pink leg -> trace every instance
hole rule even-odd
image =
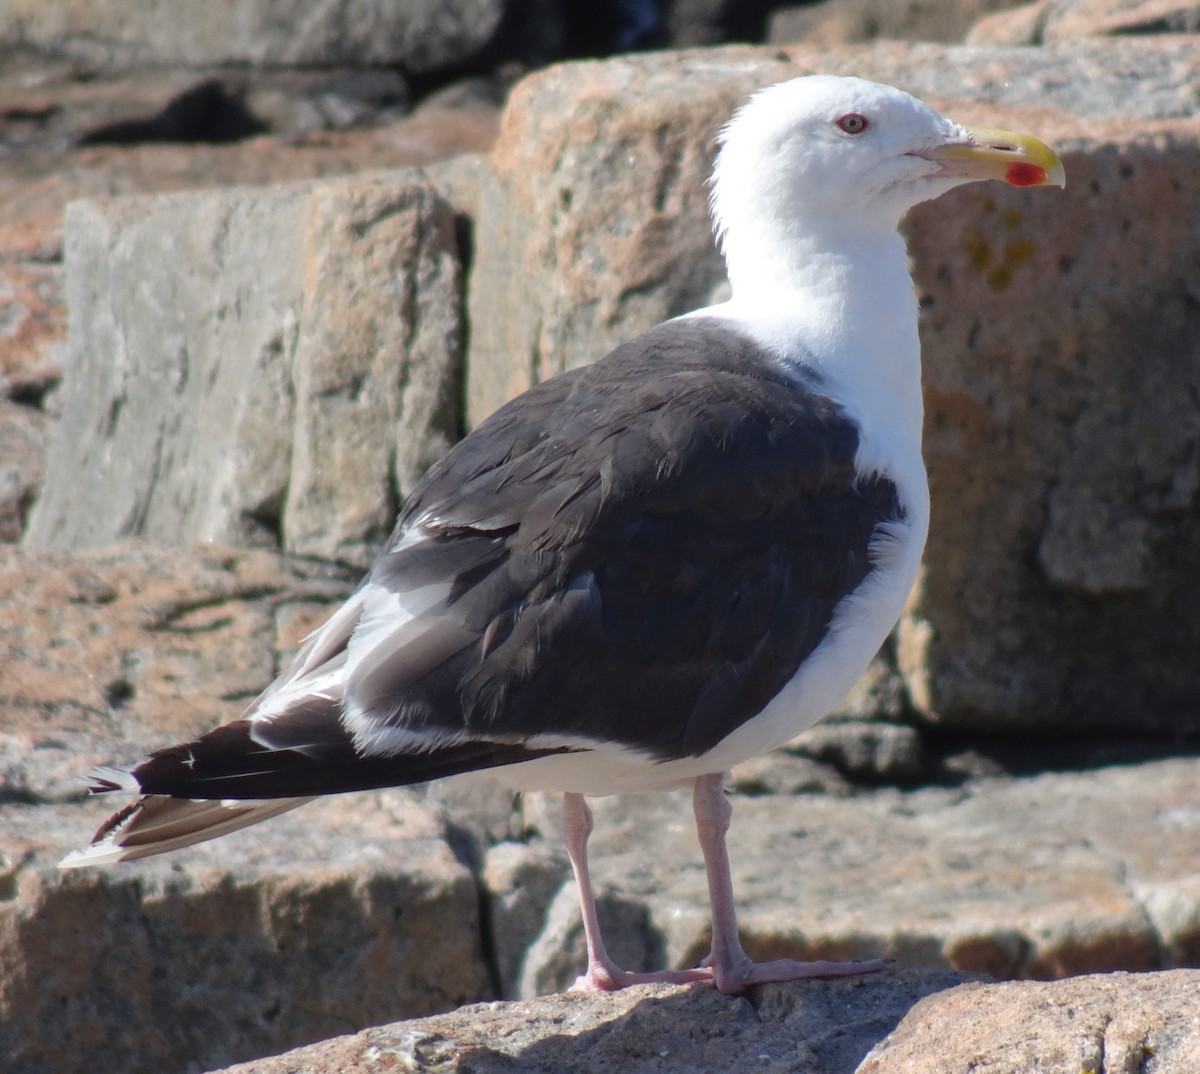
[[[583,796],[575,793],[565,793],[563,815],[564,840],[579,890],[588,954],[587,972],[576,981],[573,990],[596,991],[612,991],[632,984],[658,982],[681,983],[712,979],[712,972],[703,968],[679,971],[670,970],[653,973],[631,973],[616,966],[608,956],[602,939],[587,859],[587,843],[593,828],[592,813]]]
[[[812,978],[848,976],[879,971],[891,964],[891,960],[879,959],[842,962],[823,961],[809,962],[787,959],[755,963],[744,953],[738,933],[726,839],[733,808],[724,794],[725,774],[719,773],[700,777],[694,785],[694,809],[699,840],[706,865],[711,907],[713,936],[711,953],[707,962],[718,989],[724,994],[740,994],[753,984]]]

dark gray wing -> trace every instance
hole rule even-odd
[[[713,321],[683,320],[660,326],[593,365],[545,382],[501,409],[434,467],[406,505],[391,543],[370,572],[369,585],[401,593],[442,581],[451,589],[436,614],[453,622],[470,642],[416,676],[400,651],[382,654],[347,679],[347,696],[377,724],[470,739],[525,741],[540,735],[617,742],[665,759],[704,753],[766,705],[819,643],[839,602],[860,585],[870,569],[868,546],[879,524],[901,517],[895,486],[885,479],[855,477],[856,428],[817,385],[804,390],[749,340]],[[414,529],[427,538],[404,548]]]

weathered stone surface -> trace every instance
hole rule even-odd
[[[1188,42],[1092,42],[1034,50],[951,50],[895,45],[778,58],[751,49],[615,62],[581,91],[559,72],[557,107],[511,121],[522,132],[498,181],[473,160],[438,168],[434,185],[458,208],[513,229],[507,240],[559,264],[506,262],[509,304],[493,313],[520,318],[582,348],[703,300],[721,280],[702,216],[708,137],[743,89],[817,66],[895,81],[930,97],[1000,100],[1005,112],[960,104],[948,110],[968,121],[1026,126],[1066,149],[1071,186],[1065,195],[966,191],[910,225],[925,320],[936,541],[899,645],[908,691],[928,718],[963,729],[1035,726],[1050,733],[1195,728],[1193,540],[1198,428],[1184,401],[1194,397],[1196,213],[1184,195],[1196,164],[1196,134],[1184,124],[1096,122],[1046,111],[1014,118],[1009,105],[1048,103],[1084,115],[1187,116],[1195,56]],[[109,803],[74,804],[74,779],[94,761],[123,760],[235,715],[351,580],[255,553],[136,546],[73,556],[11,549],[0,557],[0,854],[0,1053],[22,1074],[92,1070],[191,1069],[487,994],[489,970],[510,993],[562,986],[583,968],[576,904],[550,811],[470,817],[450,835],[460,863],[495,839],[541,829],[544,839],[487,851],[476,890],[433,819],[413,820],[403,796],[363,796],[310,808],[251,833],[129,871],[58,878],[51,863],[93,830]],[[865,795],[807,758],[787,754],[741,771],[732,847],[747,946],[758,955],[895,954],[904,962],[1026,976],[1200,964],[1200,804],[1195,760]],[[868,980],[761,990],[742,1002],[702,989],[559,999],[522,1008],[476,1009],[436,1030],[327,1046],[333,1069],[392,1062],[467,1064],[473,1069],[764,1069],[849,1070],[895,1026],[874,1070],[1044,1069],[1196,1071],[1195,1024],[1175,1014],[1196,992],[1195,975],[1163,974],[1000,992],[958,989],[903,1017],[918,997],[955,979],[907,971]],[[594,863],[627,964],[695,961],[707,949],[707,902],[687,799],[599,803]],[[345,382],[376,375],[337,349],[345,338],[363,355],[378,347],[375,297],[388,262],[367,252],[362,262],[310,260],[336,286],[299,306],[314,321],[305,392],[346,404]],[[807,748],[856,773],[895,774],[914,736],[894,724],[849,737],[848,724],[819,730]],[[845,713],[904,719],[909,700],[885,665]],[[326,253],[344,240],[334,199],[310,201],[302,224]],[[353,181],[345,219],[377,221],[379,188]],[[690,109],[677,137],[649,100],[674,77],[665,114]],[[338,468],[331,479],[310,469],[308,503],[355,478]],[[517,353],[530,380],[563,356]],[[520,187],[520,144],[530,151],[536,198]],[[162,256],[136,277],[149,288],[164,274]],[[611,218],[632,242],[632,254],[607,232]],[[552,125],[581,116],[580,140]],[[375,456],[363,481],[399,463]],[[491,931],[472,915],[486,904]]]
[[[1043,39],[1047,41],[1067,39],[1095,34],[1151,34],[1176,33],[1195,34],[1200,31],[1200,5],[1193,0],[1055,0],[1048,11],[1043,30]]]
[[[1194,55],[1180,42],[1162,45],[1125,41],[1100,48],[1088,43],[1040,51],[1009,49],[986,50],[886,43],[863,49],[726,49],[618,59],[549,69],[523,81],[510,99],[494,158],[497,180],[477,220],[477,259],[472,276],[469,417],[473,423],[537,379],[591,359],[656,320],[704,302],[724,277],[711,241],[703,188],[710,166],[713,133],[747,92],[766,83],[814,71],[854,73],[896,83],[933,99],[967,98],[1012,106],[1059,106],[1090,115],[1189,116],[1192,108],[1190,84]],[[1061,79],[1065,67],[1081,72],[1080,81]],[[1028,196],[1030,214],[1040,211]]]
[[[284,547],[307,554],[367,562],[393,523],[397,505],[422,475],[458,438],[462,346],[461,273],[454,210],[429,187],[409,184],[396,175],[314,188],[307,207],[305,283],[294,355],[295,425],[283,518]]]
[[[272,680],[290,649],[353,588],[351,576],[311,563],[289,562],[269,553],[191,546],[176,548],[135,541],[76,555],[0,546],[0,757],[0,801],[52,802],[78,798],[82,793],[81,777],[96,763],[131,762],[149,750],[184,740],[238,715]]]
[[[400,5],[381,0],[336,0],[315,7],[296,0],[243,0],[236,4],[213,4],[200,0],[148,5],[122,0],[5,0],[0,9],[0,44],[10,49],[19,47],[67,58],[96,71],[139,66],[191,66],[248,64],[262,66],[398,65],[419,74],[463,64],[486,45],[497,28],[506,6],[503,0],[412,0]]]
[[[943,0],[936,2],[924,0],[825,0],[820,3],[776,11],[770,18],[768,41],[779,44],[800,43],[810,46],[833,46],[874,40],[878,38],[952,42],[960,40],[976,21],[997,11],[1014,7],[1020,0]]]
[[[461,332],[460,275],[455,213],[417,173],[395,173],[312,184],[73,204],[67,217],[68,302],[71,312],[61,433],[51,448],[46,481],[28,531],[31,544],[61,548],[97,545],[133,533],[168,539],[283,545],[287,550],[365,563],[391,525],[397,498],[456,435]]]
[[[337,151],[340,143],[353,143],[362,155],[358,167],[371,166],[371,153],[385,146],[364,134],[385,128],[392,136],[408,128],[422,130],[433,143],[447,141],[472,118],[497,111],[505,83],[502,78],[477,78],[454,83],[424,99],[409,115],[408,87],[398,71],[356,67],[270,70],[155,66],[107,76],[88,75],[74,65],[44,58],[7,58],[0,72],[0,147],[5,151],[4,182],[32,176],[50,156],[67,164],[84,159],[72,152],[95,137],[118,137],[126,147],[157,137],[176,143],[216,143],[239,134],[244,138],[214,156],[213,163],[240,158],[247,173],[255,169],[254,159],[263,157],[262,138],[245,137],[253,130],[237,130],[229,124],[235,117],[202,93],[188,94],[204,86],[218,87],[228,100],[271,133],[264,138],[275,145],[279,165],[286,169],[288,159]],[[171,128],[150,121],[175,101]],[[135,186],[148,180],[144,168],[116,178]],[[375,166],[396,166],[419,161],[391,158],[374,161]],[[196,101],[195,115],[183,114],[180,98]],[[199,169],[195,185],[213,185]],[[340,132],[347,138],[316,138]]]
[[[1064,148],[1071,182],[1065,194],[973,186],[914,213],[909,224],[927,370],[927,451],[934,497],[934,521],[922,587],[907,622],[899,660],[916,709],[946,727],[1073,734],[1083,727],[1171,734],[1200,731],[1200,667],[1191,654],[1200,574],[1187,533],[1196,526],[1195,466],[1200,440],[1191,406],[1200,335],[1193,297],[1200,219],[1186,194],[1200,148],[1191,119],[1147,127],[1146,119],[1191,115],[1195,51],[1180,39],[1065,43],[1037,50],[951,48],[893,43],[853,49],[724,50],[635,58],[552,69],[524,81],[512,95],[494,158],[496,177],[477,218],[468,364],[468,419],[474,422],[539,378],[590,360],[659,319],[702,304],[720,287],[722,271],[709,236],[703,194],[713,132],[750,87],[815,70],[858,74],[901,85],[933,100],[971,98],[949,109],[966,123],[1029,127]],[[1041,106],[1035,114],[1013,115],[1017,106]]]
[[[546,909],[542,928],[525,950],[511,994],[522,998],[570,990],[587,965],[586,940],[577,887],[573,883],[561,887]],[[625,895],[613,886],[597,885],[595,893],[597,912],[608,952],[618,965],[635,972],[649,971],[663,967],[666,953],[663,934],[653,921],[649,909],[642,900]]]
[[[1200,6],[1188,0],[1038,0],[1009,12],[998,12],[980,20],[968,34],[967,41],[977,44],[1029,45],[1091,36],[1165,34],[1195,34],[1200,31]]]
[[[1027,46],[1041,43],[1045,23],[1049,8],[1049,0],[1037,0],[1009,10],[996,12],[979,20],[965,36],[966,44],[982,46]]]
[[[548,910],[557,893],[566,892],[568,898],[577,900],[577,893],[572,885],[564,886],[571,873],[564,852],[545,844],[534,846],[516,842],[501,842],[487,850],[481,873],[482,883],[488,895],[488,912],[493,937],[494,953],[501,996],[517,997],[527,950],[546,929]],[[582,972],[577,963],[575,976]]]
[[[294,132],[264,135],[232,144],[148,144],[78,148],[55,145],[27,150],[7,158],[0,174],[0,225],[36,225],[40,232],[34,240],[0,232],[0,251],[13,250],[27,260],[58,260],[60,216],[66,203],[73,199],[265,183],[332,176],[358,171],[423,166],[461,153],[486,151],[492,145],[498,123],[497,106],[475,99],[453,107],[432,102],[402,119],[361,130]],[[92,83],[86,87],[56,86],[39,101],[26,94],[25,108],[73,115],[84,107],[74,96],[86,88],[104,102],[104,95]],[[119,112],[123,99],[105,109],[93,108],[102,117]],[[0,83],[0,92],[13,92]]]
[[[753,796],[768,794],[792,795],[821,794],[844,796],[854,792],[854,786],[831,766],[799,754],[794,745],[765,756],[751,759],[732,769],[730,786],[733,792]]]
[[[246,98],[282,131],[232,144],[152,144],[75,148],[79,135],[89,127],[145,113],[158,101],[196,79],[195,73],[174,71],[141,72],[117,80],[86,80],[42,62],[29,69],[0,70],[0,153],[5,160],[0,172],[0,394],[57,414],[63,401],[51,392],[60,380],[67,321],[62,254],[61,212],[68,201],[79,198],[195,189],[330,176],[355,171],[428,165],[462,153],[481,152],[491,147],[498,121],[499,106],[465,87],[437,94],[406,117],[361,130],[322,130],[319,116],[306,117],[322,99],[319,86],[330,81],[330,73],[258,76]]]
[[[1200,809],[1196,761],[1172,761],[1126,769],[979,782],[956,791],[877,792],[845,801],[814,797],[737,800],[731,846],[745,942],[756,955],[845,956],[892,952],[908,969],[896,971],[903,982],[928,979],[910,967],[951,964],[1006,975],[1085,972],[1117,966],[1150,968],[1200,959]],[[348,974],[335,931],[374,914],[394,861],[429,867],[406,839],[431,837],[430,820],[413,821],[405,805],[403,831],[376,819],[381,800],[388,818],[397,815],[396,797],[368,795],[312,807],[233,838],[137,866],[139,880],[131,890],[116,872],[90,874],[107,894],[88,894],[93,916],[99,903],[108,946],[86,948],[65,966],[118,964],[110,938],[134,929],[137,951],[175,959],[179,914],[202,939],[215,906],[237,908],[205,973],[228,974],[222,951],[227,932],[252,953],[249,972],[259,972],[263,940],[246,919],[274,921],[286,913],[263,910],[258,887],[245,892],[241,873],[310,873],[309,847],[337,872],[347,855],[357,865],[350,895],[344,881],[274,880],[264,889],[270,898],[317,901],[308,933],[330,924],[329,949],[318,936],[303,951],[304,965],[286,973],[309,989],[326,961]],[[618,914],[612,921],[617,948],[629,964],[695,961],[707,945],[703,877],[685,798],[598,802],[593,865]],[[521,969],[525,986],[562,987],[581,968],[573,885],[557,885],[566,868],[560,856],[536,846],[495,848],[484,871],[498,950],[509,940],[508,967]],[[7,807],[3,815],[10,882],[19,893],[39,875],[20,935],[21,951],[41,951],[62,981],[61,952],[41,945],[74,910],[78,874],[59,880],[34,868],[82,839],[103,814],[104,801],[75,806]],[[238,1039],[258,1040],[265,1003],[286,987],[268,974],[269,984],[253,1002],[240,998],[242,985],[205,993],[211,1020],[239,1018]],[[104,968],[79,989],[70,1015],[106,1030],[114,971]],[[441,935],[461,914],[455,901],[431,923],[419,914],[415,926],[455,944],[466,941]],[[897,1023],[917,995],[909,994],[896,1016],[858,1046],[854,1062]],[[122,987],[141,995],[136,959]],[[161,1054],[163,1026],[153,1019],[148,1039]],[[392,998],[398,987],[371,977],[375,989]],[[381,925],[355,927],[382,944]],[[810,1038],[832,1043],[817,1026],[806,1026]],[[16,993],[31,1004],[23,970]],[[846,982],[796,987],[837,990]],[[2,965],[27,966],[25,956]]]
[[[928,995],[916,1004],[887,1038],[874,1047],[858,1069],[858,1074],[897,1074],[919,1070],[924,1074],[955,1074],[967,1070],[998,1074],[1027,1074],[1032,1071],[1161,1074],[1186,1074],[1200,1068],[1200,1028],[1196,1002],[1200,971],[1179,971],[1157,974],[1088,976],[1046,984],[1022,983],[991,984],[971,983]]]
[[[280,1074],[302,1070],[314,1073],[372,1070],[385,1056],[399,1068],[483,1074],[560,1074],[566,1070],[588,1074],[625,1070],[648,1074],[701,1071],[827,1074],[849,1074],[874,1043],[887,1034],[920,997],[952,987],[964,979],[956,974],[917,972],[864,978],[853,982],[808,982],[791,986],[765,986],[742,998],[723,997],[709,986],[640,986],[609,994],[572,993],[527,1001],[474,1006],[440,1017],[382,1027],[233,1069],[227,1074]]]
[[[670,1074],[702,1070],[746,1074],[826,1074],[984,1071],[995,1074],[1143,1071],[1155,1074],[1193,1074],[1200,1052],[1194,1000],[1200,974],[1194,971],[1144,975],[1093,976],[1049,984],[964,982],[960,975],[927,971],[889,972],[856,980],[759,987],[743,998],[722,997],[707,986],[641,986],[610,995],[576,994],[467,1008],[447,1015],[382,1027],[231,1069],[225,1074],[328,1074],[376,1069],[383,1061],[402,1069],[435,1069],[446,1072],[554,1074],[567,1070],[590,1074],[620,1070]]]
[[[67,316],[64,298],[60,240],[57,227],[34,221],[25,221],[6,225],[0,222],[0,398],[16,400],[27,405],[36,405],[59,378],[62,340],[65,334]]]
[[[848,798],[816,795],[737,797],[729,840],[744,944],[758,957],[895,957],[905,964],[947,967],[1005,977],[1051,977],[1116,969],[1143,970],[1195,964],[1200,920],[1200,761],[1190,759],[1018,779],[980,779],[955,789],[881,790]],[[597,800],[592,852],[593,879],[648,904],[671,966],[693,965],[708,952],[707,893],[687,795]],[[553,823],[541,829],[552,839]]]
[[[1195,44],[1185,35],[1143,38],[1131,37],[1054,42],[1042,48],[945,46],[931,43],[879,42],[868,47],[854,46],[827,49],[814,56],[811,49],[786,49],[796,61],[811,65],[811,69],[846,75],[856,74],[895,84],[927,100],[955,103],[956,115],[971,103],[1040,110],[1030,120],[1045,116],[1045,109],[1060,110],[1068,122],[1071,117],[1158,119],[1187,118],[1194,113]],[[1010,121],[1020,118],[1008,111]],[[1029,199],[1031,210],[1038,199]]]
[[[114,803],[103,801],[71,806],[0,806],[0,1050],[7,1074],[152,1074],[159,1071],[208,1069],[396,1018],[431,1013],[488,997],[474,881],[452,855],[437,819],[403,791],[318,802],[266,824],[173,856],[109,869],[60,874],[54,865],[63,852],[84,841]]]
[[[919,731],[910,726],[878,720],[831,720],[820,723],[796,739],[791,748],[815,759],[832,765],[840,772],[857,781],[876,781],[905,785],[916,784],[925,773],[927,765],[924,748]]]
[[[886,952],[906,964],[950,967],[1004,977],[1046,977],[1119,969],[1140,970],[1200,965],[1200,801],[1196,790],[1199,761],[1179,760],[1015,779],[1007,776],[973,777],[958,787],[853,792],[848,784],[830,788],[813,775],[796,795],[785,786],[790,767],[813,762],[778,754],[761,760],[757,779],[738,778],[749,793],[737,795],[730,841],[742,935],[758,957],[874,957]],[[687,794],[679,796],[597,800],[592,872],[636,940],[627,957],[632,964],[691,966],[708,951],[707,891]],[[561,850],[557,800],[533,794],[524,800],[529,844],[502,843],[488,851],[482,873],[490,904],[503,995],[568,986],[584,964],[573,888]],[[649,919],[636,915],[638,902],[649,908]]]
[[[711,239],[704,182],[710,169],[712,136],[741,97],[757,86],[786,76],[790,67],[747,48],[686,53],[551,68],[518,84],[506,109],[493,160],[495,176],[476,221],[476,254],[469,287],[471,339],[468,361],[467,421],[473,425],[537,380],[592,360],[657,321],[704,304],[724,274]]]
[[[1187,191],[1200,159],[1200,139],[1185,125],[1092,126],[1048,120],[1041,132],[1064,148],[1070,180],[1068,190],[1037,205],[1003,190],[963,190],[911,214],[908,227],[922,309],[927,413],[925,450],[934,504],[925,570],[900,634],[900,663],[917,707],[931,719],[956,728],[1083,732],[1194,733],[1200,726],[1200,666],[1194,661],[1200,570],[1191,539],[1200,505],[1200,429],[1193,401],[1199,391],[1200,321],[1196,314],[1195,281],[1200,259],[1200,213]]]
[[[0,399],[0,542],[15,542],[20,540],[28,513],[42,480],[46,447],[48,419],[36,409]]]

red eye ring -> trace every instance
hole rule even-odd
[[[849,113],[840,117],[836,122],[837,127],[846,134],[857,135],[864,133],[870,127],[870,120],[865,116],[858,113]]]

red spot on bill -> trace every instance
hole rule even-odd
[[[1005,179],[1010,185],[1021,187],[1036,186],[1045,184],[1047,180],[1047,173],[1046,169],[1036,164],[1025,162],[1016,162],[1009,165],[1006,170]]]

